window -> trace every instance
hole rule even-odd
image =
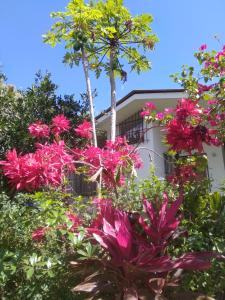
[[[118,127],[117,129],[118,135],[122,136],[126,136],[127,139],[130,144],[132,144],[143,143],[145,140],[146,131],[144,127],[144,123],[143,119],[140,115],[140,112],[138,112],[136,113],[125,120],[118,125],[116,126]]]
[[[166,153],[164,153],[164,159],[165,175],[166,177],[173,174],[174,171],[177,165],[177,162],[183,160],[184,162],[188,160],[189,159],[195,159],[197,167],[198,166],[200,166],[199,170],[200,174],[206,176],[204,177],[209,178],[208,165],[206,159],[203,157],[207,157],[206,153],[198,154],[197,156],[191,155],[181,155],[177,154],[174,156],[169,155]]]
[[[88,181],[88,177],[83,174],[79,174],[71,173],[69,176],[69,183],[70,191],[72,194],[86,196],[95,196],[97,193],[97,183]]]
[[[166,153],[164,153],[164,159],[165,175],[166,177],[172,174],[174,171],[176,164],[177,159],[178,161],[179,155],[173,156],[169,155]]]
[[[102,131],[98,130],[97,135],[97,143],[98,147],[103,148],[105,145],[107,138],[107,133],[106,131]]]

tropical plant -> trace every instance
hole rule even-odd
[[[111,138],[114,142],[116,135],[116,86],[115,77],[117,74],[121,76],[122,81],[127,81],[127,73],[124,68],[124,64],[126,60],[131,67],[131,71],[141,72],[149,70],[151,66],[149,61],[145,55],[138,50],[142,47],[144,52],[147,50],[152,50],[155,44],[158,40],[156,35],[152,34],[152,30],[150,26],[153,20],[152,16],[148,14],[144,14],[133,17],[129,11],[124,5],[122,0],[97,1],[96,7],[101,13],[101,17],[98,21],[95,28],[96,34],[96,41],[100,50],[97,57],[102,57],[93,66],[97,73],[101,72],[102,66],[110,78],[111,94]]]
[[[191,99],[200,103],[203,103],[204,109],[204,118],[217,133],[221,140],[224,141],[224,137],[225,107],[224,103],[225,95],[225,80],[224,76],[225,64],[225,45],[221,50],[217,51],[207,51],[207,45],[205,44],[200,47],[198,52],[195,53],[195,56],[198,62],[199,66],[196,71],[193,67],[184,66],[181,74],[177,73],[171,76],[175,82],[179,83],[185,90],[189,97]]]
[[[65,49],[69,49],[64,58],[64,62],[68,63],[72,66],[74,64],[78,65],[82,61],[86,82],[89,101],[90,112],[94,134],[93,136],[94,146],[97,145],[96,140],[93,103],[91,91],[89,72],[89,68],[94,69],[98,77],[103,69],[105,70],[110,79],[111,93],[111,140],[115,142],[116,132],[116,90],[115,75],[119,74],[124,82],[126,81],[127,75],[122,62],[127,60],[131,66],[131,70],[135,70],[139,73],[150,69],[150,64],[146,56],[139,52],[139,48],[143,47],[144,52],[149,49],[152,50],[157,41],[157,37],[151,33],[152,29],[149,25],[152,21],[152,16],[147,14],[132,17],[128,9],[123,6],[123,0],[115,0],[100,1],[94,4],[91,0],[90,4],[85,4],[83,0],[72,0],[67,7],[66,12],[61,12],[53,13],[52,17],[60,19],[53,26],[50,32],[44,37],[44,41],[54,46],[57,42],[65,41]]]
[[[101,15],[100,11],[93,5],[86,4],[84,0],[71,0],[67,6],[65,12],[55,12],[51,14],[51,17],[56,18],[57,22],[53,25],[51,29],[44,37],[44,42],[54,46],[58,43],[64,42],[67,52],[64,57],[64,62],[69,64],[72,68],[73,64],[78,65],[82,62],[85,77],[87,93],[89,105],[89,110],[93,133],[93,145],[97,148],[97,138],[95,124],[95,120],[93,98],[89,73],[89,58],[90,54],[94,56],[95,52],[99,50],[94,47],[94,30],[96,23]]]
[[[99,244],[103,250],[100,258],[95,258],[91,260],[92,264],[87,277],[87,270],[90,265],[90,259],[84,260],[80,263],[75,261],[71,262],[75,269],[80,274],[84,274],[84,281],[76,286],[73,290],[75,292],[85,292],[90,294],[94,298],[103,297],[103,299],[138,299],[144,295],[148,299],[155,294],[157,299],[161,299],[164,289],[169,286],[176,286],[180,278],[178,274],[180,269],[185,270],[204,270],[210,268],[210,260],[218,255],[208,252],[192,252],[186,253],[177,258],[172,258],[169,254],[167,248],[172,241],[185,232],[177,230],[181,219],[176,216],[179,208],[182,202],[182,196],[169,204],[168,196],[164,194],[163,204],[155,203],[155,209],[152,204],[145,199],[144,206],[146,212],[145,216],[137,214],[128,213],[113,207],[110,199],[102,199],[96,200],[99,209],[99,213],[91,225],[87,230]]]

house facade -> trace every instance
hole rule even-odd
[[[135,146],[138,144],[138,150],[143,162],[143,167],[137,171],[138,175],[138,178],[147,178],[150,173],[150,168],[152,164],[154,165],[155,173],[158,176],[162,178],[169,174],[170,167],[166,158],[166,154],[169,148],[163,142],[164,132],[158,128],[155,128],[147,130],[151,125],[145,123],[144,119],[140,117],[140,112],[146,102],[150,102],[154,103],[159,111],[163,110],[167,107],[176,107],[177,101],[185,96],[184,90],[180,89],[165,89],[163,90],[134,90],[117,102],[117,135],[126,136],[129,142]],[[225,179],[225,156],[224,147],[217,147],[204,145],[204,151],[208,159],[208,167],[207,174],[212,181],[212,190],[217,190],[224,181]],[[108,109],[97,117],[97,127],[103,132],[105,132],[107,138],[110,139],[110,109]]]

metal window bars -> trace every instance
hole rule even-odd
[[[137,112],[126,119],[117,125],[117,135],[121,136],[125,136],[130,144],[134,144],[143,143],[146,139],[146,130],[143,119],[140,115],[140,111]]]
[[[174,171],[176,167],[176,162],[179,160],[184,160],[188,158],[194,156],[192,155],[183,155],[177,154],[174,156],[169,155],[168,153],[164,153],[163,155],[164,157],[164,161],[165,175],[166,177],[172,174]],[[209,176],[208,163],[205,170],[205,177],[208,178],[209,178]],[[206,152],[201,154],[198,154],[198,156],[207,156]]]

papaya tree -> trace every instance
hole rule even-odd
[[[96,63],[92,65],[98,74],[104,69],[109,77],[110,78],[111,94],[111,140],[114,141],[116,134],[116,83],[115,78],[118,74],[124,82],[127,80],[127,73],[124,66],[127,62],[130,66],[132,71],[136,71],[138,73],[149,70],[151,66],[150,62],[145,54],[146,50],[153,50],[154,46],[158,39],[152,32],[150,25],[153,20],[152,16],[149,14],[143,14],[136,16],[132,16],[128,9],[123,4],[123,0],[108,0],[96,2],[96,7],[99,13],[99,18],[95,28],[96,40],[96,45],[99,50]]]
[[[93,103],[90,84],[89,69],[93,69],[98,77],[103,69],[110,78],[111,96],[111,140],[115,142],[116,130],[116,75],[120,75],[122,80],[126,81],[127,77],[127,73],[124,68],[124,64],[127,63],[131,66],[131,71],[135,71],[139,73],[151,69],[151,64],[145,54],[146,50],[153,50],[154,46],[157,41],[157,37],[153,34],[150,25],[153,20],[152,16],[148,14],[144,14],[133,17],[127,8],[123,4],[123,0],[112,0],[93,2],[91,0],[89,4],[85,4],[84,0],[72,0],[68,5],[65,12],[52,13],[52,17],[59,19],[44,37],[44,41],[54,46],[58,43],[65,42],[65,48],[68,50],[64,57],[64,62],[72,65],[78,65],[82,61],[86,82],[88,95],[89,99],[90,113],[94,135],[93,142],[96,146],[96,138]]]
[[[93,98],[89,73],[89,61],[90,53],[94,58],[99,50],[94,47],[94,37],[95,35],[93,29],[99,17],[101,17],[101,12],[95,8],[95,7],[92,3],[86,4],[84,0],[71,0],[67,6],[65,12],[55,12],[51,14],[51,17],[58,20],[53,25],[50,30],[44,37],[44,42],[49,44],[54,47],[59,43],[64,43],[66,51],[63,61],[71,66],[75,65],[79,66],[80,63],[82,63],[85,76],[86,86],[89,105],[89,109],[93,133],[93,145],[97,147],[97,142],[95,120]]]

